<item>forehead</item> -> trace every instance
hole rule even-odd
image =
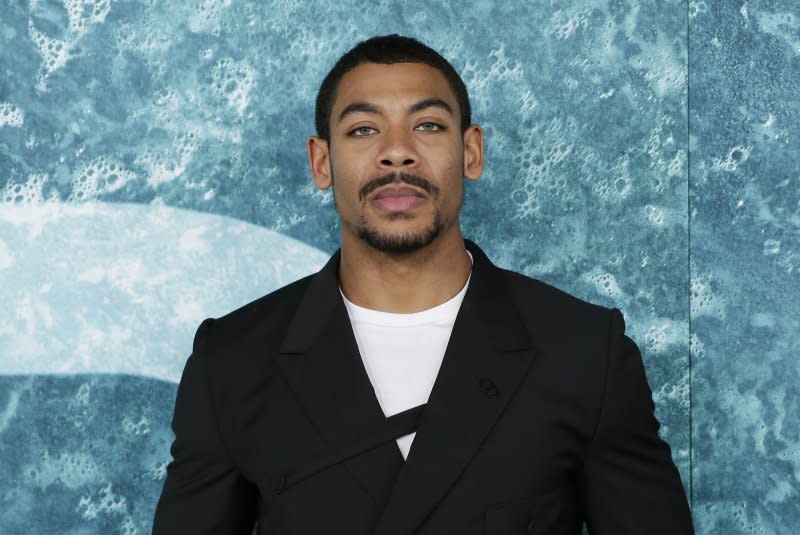
[[[332,108],[332,116],[335,117],[338,111],[355,102],[366,102],[389,106],[393,104],[406,105],[425,99],[434,97],[439,98],[450,104],[454,111],[459,109],[455,94],[444,76],[439,70],[424,63],[402,63],[388,64],[362,63],[343,75],[338,85]]]

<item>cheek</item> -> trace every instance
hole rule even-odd
[[[430,170],[439,180],[448,181],[454,175],[462,173],[459,154],[452,151],[439,150],[439,151],[432,152],[423,156],[423,161],[427,162]]]
[[[446,162],[446,175],[448,180],[453,181],[452,187],[461,187],[459,186],[463,181],[464,174],[463,171],[463,157],[460,153],[456,153]]]
[[[349,197],[352,190],[356,189],[354,185],[358,180],[357,176],[354,172],[354,168],[350,159],[340,155],[332,160],[332,164],[333,186],[334,194],[341,198]]]
[[[353,179],[350,175],[345,174],[346,171],[340,170],[340,174],[336,174],[333,185],[333,189],[337,204],[341,208],[345,208],[346,211],[360,210],[359,206],[363,204],[359,197],[359,191],[360,187],[363,183]]]
[[[338,173],[335,178],[333,186],[334,194],[340,203],[343,201],[348,204],[353,204],[358,203],[356,188],[352,185],[352,181],[347,179],[346,177]]]

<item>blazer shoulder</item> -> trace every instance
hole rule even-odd
[[[249,339],[255,334],[268,336],[272,334],[282,335],[292,318],[314,274],[304,277],[250,302],[218,318],[207,318],[199,326],[194,337],[193,352],[197,353],[212,347],[222,347],[229,348]]]
[[[517,300],[517,304],[523,312],[528,311],[542,310],[549,316],[560,321],[568,321],[572,323],[576,321],[603,321],[607,325],[609,315],[615,310],[580,298],[547,283],[520,273],[503,269],[507,285],[513,297]]]
[[[587,355],[587,350],[594,356],[604,352],[608,347],[611,338],[625,330],[625,322],[619,310],[592,303],[557,288],[547,283],[516,272],[504,271],[511,299],[518,310],[519,315],[535,346],[542,350],[557,351],[562,354]]]

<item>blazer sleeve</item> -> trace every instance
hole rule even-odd
[[[654,535],[688,535],[694,533],[688,504],[678,471],[672,459],[669,445],[658,437],[659,423],[654,414],[655,408],[639,350],[634,342],[624,334],[625,324],[621,313],[615,308],[611,313],[609,344],[604,397],[596,429],[585,459],[582,485],[588,528],[592,535],[621,535],[647,533]]]
[[[172,424],[175,438],[171,448],[172,460],[167,467],[166,479],[156,509],[152,534],[157,535],[206,534],[252,534],[254,525],[257,494],[252,485],[241,476],[223,443],[218,426],[207,373],[202,341],[211,325],[211,320],[206,320],[198,329],[195,339],[193,352],[187,361],[178,389]]]

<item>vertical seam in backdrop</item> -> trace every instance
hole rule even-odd
[[[687,161],[687,273],[687,295],[688,341],[688,424],[689,430],[688,442],[689,446],[688,459],[689,468],[688,472],[689,498],[690,508],[694,504],[693,481],[693,437],[694,433],[693,424],[693,362],[692,339],[692,315],[691,302],[692,298],[691,239],[692,200],[691,173],[691,147],[690,134],[691,130],[690,101],[690,84],[691,74],[690,51],[691,47],[690,30],[690,3],[686,1],[686,84],[686,139]]]

